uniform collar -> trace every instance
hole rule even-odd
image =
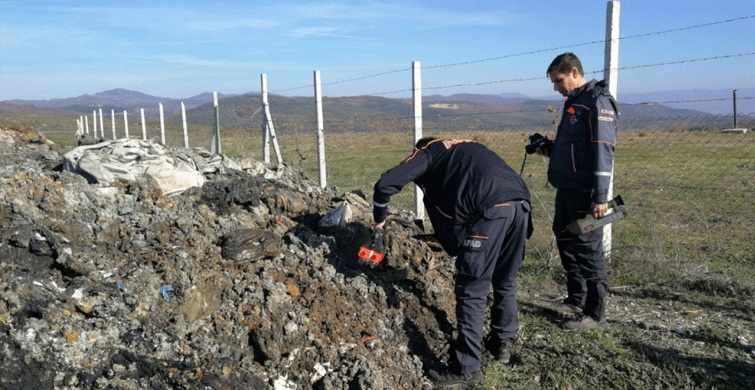
[[[581,93],[590,87],[594,86],[597,82],[594,78],[583,85],[583,86],[576,88],[570,92],[567,96],[567,99],[573,99],[580,95]]]

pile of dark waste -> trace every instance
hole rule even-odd
[[[322,189],[297,170],[247,159],[207,165],[207,151],[165,149],[167,154],[183,160],[192,158],[204,177],[203,183],[167,197],[153,176],[144,172],[129,180],[97,181],[62,168],[65,152],[31,129],[2,127],[0,135],[0,389],[420,389],[429,386],[425,375],[445,360],[455,321],[452,285],[452,262],[438,246],[414,238],[423,232],[406,212],[396,209],[388,223],[385,260],[373,269],[357,260],[358,247],[369,239],[372,222],[370,204],[360,192],[343,192],[337,188]]]

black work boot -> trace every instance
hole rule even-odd
[[[605,318],[600,320],[596,320],[589,316],[585,315],[577,315],[573,320],[566,322],[563,326],[565,331],[583,331],[598,328],[603,328],[607,326],[607,322]]]
[[[450,370],[440,373],[430,370],[429,375],[430,379],[434,381],[434,388],[443,389],[452,389],[457,388],[466,389],[483,381],[483,376],[482,371],[478,370],[471,374],[455,373]]]
[[[567,299],[563,300],[563,301],[552,307],[552,310],[562,317],[567,317],[571,318],[582,313],[582,307],[572,302]]]
[[[511,354],[510,350],[511,346],[511,342],[509,341],[500,342],[495,340],[490,336],[485,343],[485,348],[493,357],[494,361],[500,363],[507,364],[510,362]]]

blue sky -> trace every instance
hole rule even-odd
[[[410,97],[412,61],[421,61],[424,94],[485,93],[522,93],[533,97],[555,94],[544,73],[552,58],[568,49],[581,57],[588,78],[602,78],[606,1],[554,2],[528,1],[414,1],[309,0],[303,1],[176,1],[0,0],[0,100],[66,98],[122,87],[160,97],[184,98],[211,91],[230,94],[260,91],[260,74],[266,73],[269,91],[286,95],[312,96],[313,71],[320,70],[325,97],[368,94],[395,97]],[[755,88],[755,2],[626,0],[621,1],[620,58],[619,94],[680,89],[740,89]]]

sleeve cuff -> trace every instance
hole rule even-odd
[[[382,206],[374,205],[373,208],[373,216],[375,224],[383,222],[387,218],[388,210],[387,206]]]

